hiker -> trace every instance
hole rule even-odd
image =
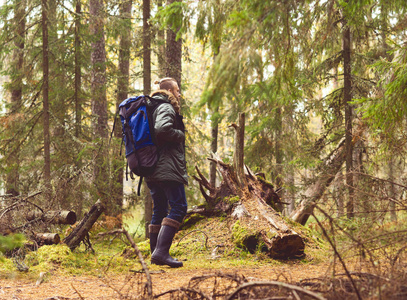
[[[153,200],[153,214],[151,223],[149,226],[150,248],[152,253],[151,262],[158,265],[167,265],[171,267],[182,267],[183,263],[171,257],[169,252],[174,236],[187,212],[187,204],[184,185],[188,184],[188,179],[186,167],[185,150],[185,129],[182,116],[180,114],[180,93],[178,83],[172,78],[163,78],[157,83],[160,89],[152,93],[150,97],[166,101],[158,107],[153,114],[156,142],[159,149],[159,159],[153,174],[145,178]]]

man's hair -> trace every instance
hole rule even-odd
[[[175,79],[168,77],[155,82],[157,84],[159,84],[159,88],[164,90],[168,90],[173,89],[175,85],[174,83],[178,83],[177,82]]]

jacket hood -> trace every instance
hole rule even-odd
[[[150,94],[150,97],[154,98],[162,98],[167,99],[174,108],[174,109],[179,115],[180,111],[180,104],[176,97],[170,92],[169,91],[160,89],[160,90],[155,91]]]

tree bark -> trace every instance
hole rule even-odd
[[[182,61],[182,38],[176,39],[176,33],[173,29],[169,28],[167,29],[166,50],[166,76],[174,78],[177,82],[181,90],[181,86],[182,87],[181,83]],[[167,5],[170,5],[175,2],[181,2],[176,0],[167,0]],[[180,19],[183,16],[179,16]]]
[[[143,88],[145,96],[151,94],[151,32],[149,23],[150,15],[150,0],[143,0]]]
[[[212,109],[211,131],[211,151],[214,155],[215,154],[217,153],[218,145],[218,132],[219,122],[218,118],[219,110],[219,106],[218,106],[214,109]],[[211,186],[216,187],[216,163],[212,161],[210,163],[209,177],[209,181],[211,185]]]
[[[10,91],[11,95],[11,104],[9,114],[17,117],[22,101],[23,73],[25,38],[25,14],[26,4],[25,0],[16,0],[15,4],[14,19],[14,24],[15,28],[14,35],[14,45],[15,47],[13,51],[12,62],[12,69],[13,73]],[[9,155],[6,161],[8,171],[6,177],[5,184],[6,194],[13,196],[19,195],[19,180],[20,158],[20,154],[19,147],[14,147],[13,143],[9,143]],[[16,132],[19,121],[15,121],[12,125],[16,130],[11,130],[12,134]]]
[[[345,117],[345,137],[346,159],[346,182],[348,189],[348,200],[346,205],[347,213],[347,218],[353,218],[354,214],[354,193],[353,170],[353,156],[352,133],[352,108],[351,104],[352,98],[351,62],[351,37],[350,28],[345,21],[344,27],[343,38],[343,53],[344,75],[344,95]]]
[[[106,56],[104,30],[104,5],[102,0],[90,0],[89,4],[90,22],[90,32],[93,37],[91,45],[91,84],[92,106],[92,114],[94,118],[92,123],[94,140],[97,142],[93,171],[94,175],[94,186],[102,202],[107,209],[108,216],[112,211],[111,203],[109,195],[109,186],[107,142],[108,132],[107,119],[106,78]]]
[[[43,78],[43,85],[42,89],[43,99],[43,125],[44,147],[44,166],[43,171],[44,185],[46,190],[45,195],[46,199],[51,200],[51,170],[50,147],[50,126],[49,95],[49,55],[48,32],[48,14],[47,10],[48,8],[48,4],[47,0],[42,0],[42,36],[43,40],[42,47],[43,52],[42,55],[43,60],[42,64]]]
[[[244,144],[245,122],[245,113],[239,113],[238,125],[234,124],[232,125],[235,130],[235,140],[234,163],[234,167],[236,171],[237,179],[241,190],[247,186],[246,178],[244,172]]]
[[[156,44],[157,42],[157,49],[158,69],[158,74],[159,78],[164,78],[166,75],[166,47],[165,32],[166,31],[159,28],[158,30]],[[163,1],[162,0],[158,0],[157,5],[159,10],[163,5]]]
[[[277,125],[274,130],[275,136],[274,142],[275,148],[274,146],[275,158],[275,170],[274,175],[273,182],[275,182],[277,187],[282,187],[283,185],[283,166],[282,168],[283,160],[283,153],[281,144],[283,128],[282,111],[280,107],[277,107],[275,113],[275,120]],[[282,211],[284,207],[280,207],[279,210]]]
[[[79,246],[82,241],[83,241],[94,224],[105,209],[105,208],[99,199],[90,209],[88,213],[84,217],[81,221],[67,237],[63,241],[72,251]]]
[[[80,139],[82,132],[83,97],[82,90],[82,73],[81,68],[82,64],[81,59],[81,19],[82,15],[81,4],[81,0],[76,0],[75,6],[74,31],[75,29],[74,36],[74,93],[75,115],[74,127],[75,129],[75,138]],[[78,216],[82,216],[83,202],[83,193],[74,190],[75,210],[78,214]],[[75,165],[78,170],[82,167],[82,158],[78,157],[75,161]],[[80,180],[79,178],[76,178],[75,181]]]
[[[149,23],[150,15],[150,0],[143,0],[143,87],[145,96],[151,94],[151,31]],[[153,201],[148,187],[145,181],[143,185],[143,190],[145,191],[144,200],[144,206],[145,236],[148,237],[149,232],[148,228],[150,223],[152,219],[152,211]]]
[[[74,62],[75,66],[74,98],[75,106],[75,137],[79,138],[81,134],[82,118],[82,101],[81,96],[82,98],[81,87],[82,83],[81,60],[81,41],[80,37],[81,31],[81,0],[76,0],[75,9],[75,34],[74,38],[75,52]]]
[[[122,101],[128,98],[130,71],[130,58],[131,36],[132,24],[131,20],[132,10],[132,0],[127,0],[120,4],[120,14],[122,19],[125,20],[125,25],[121,32],[120,39],[119,59],[118,66],[117,89],[116,110],[117,112],[119,106]],[[121,141],[114,144],[113,165],[112,196],[112,215],[120,216],[123,212],[123,182],[124,164],[122,156],[120,155],[121,149],[122,134],[120,117],[116,115],[114,134],[116,141]]]

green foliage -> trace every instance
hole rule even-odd
[[[22,246],[25,241],[25,239],[24,235],[20,234],[10,234],[12,235],[4,236],[0,235],[0,253],[3,253],[7,251],[11,251]]]
[[[160,25],[161,29],[167,28],[171,28],[176,34],[176,38],[177,40],[181,38],[187,32],[191,25],[190,22],[191,19],[190,16],[191,11],[187,3],[182,1],[176,1],[171,4],[167,6],[161,8],[156,15],[152,20],[156,23]]]

